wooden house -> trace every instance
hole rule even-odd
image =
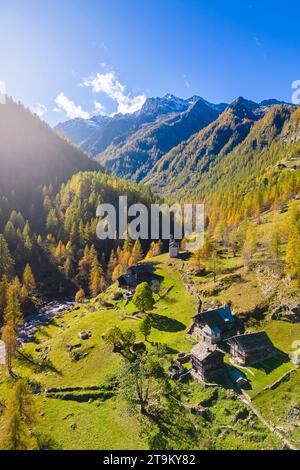
[[[206,381],[209,381],[222,374],[224,369],[224,353],[218,349],[216,345],[209,345],[203,342],[199,342],[191,351],[191,359],[192,365],[191,374],[196,380],[198,379]]]
[[[118,285],[120,288],[130,290],[130,291],[135,289],[136,283],[134,276],[131,275],[127,273],[125,274],[124,274],[117,279]]]
[[[237,322],[233,314],[229,305],[224,306],[198,313],[193,319],[193,324],[189,332],[193,336],[196,338],[202,338],[206,343],[215,344],[229,338],[237,333]]]
[[[127,273],[128,275],[133,276],[134,279],[137,285],[138,284],[143,282],[147,282],[149,283],[152,281],[154,272],[155,270],[152,264],[145,263],[141,263],[132,266],[128,268]]]
[[[155,276],[154,273],[154,268],[151,264],[143,263],[138,264],[128,268],[126,273],[119,277],[117,281],[120,288],[122,288],[130,290],[134,290],[137,285],[143,282],[147,282],[150,284]]]
[[[268,336],[265,332],[260,332],[256,333],[253,333],[235,336],[229,340],[231,358],[234,364],[242,366],[247,366],[263,361],[272,357],[276,354],[276,349]]]

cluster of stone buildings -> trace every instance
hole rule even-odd
[[[231,362],[236,366],[247,367],[270,358],[276,354],[276,349],[265,331],[255,333],[239,334],[238,331],[239,324],[232,312],[229,305],[199,313],[194,317],[192,326],[189,332],[192,336],[201,341],[191,350],[191,358],[192,366],[191,373],[194,378],[206,381],[211,381],[218,376],[224,371],[224,361],[225,351],[229,350]]]

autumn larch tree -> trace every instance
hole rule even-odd
[[[10,318],[5,321],[4,326],[2,332],[2,341],[4,342],[6,351],[6,363],[8,372],[10,376],[13,376],[13,372],[12,368],[13,358],[16,352],[17,346],[17,337],[16,332],[12,318]]]
[[[32,450],[38,450],[37,440],[34,434],[34,428],[37,421],[37,410],[34,398],[27,383],[20,379],[14,386],[6,405],[1,425],[0,440],[0,449],[5,450],[21,450],[25,451]]]
[[[76,293],[75,298],[75,302],[80,303],[82,303],[85,298],[85,292],[82,288]]]
[[[33,273],[29,264],[27,264],[24,271],[22,280],[23,284],[26,288],[28,293],[31,294],[36,288],[36,282]]]
[[[293,279],[297,280],[299,286],[300,284],[300,232],[296,228],[292,229],[288,239],[286,255],[285,259],[287,267],[287,271]]]
[[[121,276],[122,276],[123,272],[123,269],[121,265],[119,263],[114,269],[112,273],[112,277],[111,275],[112,281],[116,282],[115,281]]]
[[[5,344],[6,350],[6,358],[8,373],[13,376],[12,366],[13,358],[15,355],[17,347],[17,328],[23,324],[23,315],[21,309],[20,304],[17,293],[15,288],[12,284],[8,289],[7,296],[7,302],[6,307],[4,311],[4,325],[2,333],[2,339]]]
[[[138,240],[140,239],[136,240],[133,247],[131,256],[132,260],[132,263],[130,264],[135,264],[142,260],[144,256],[140,240]]]
[[[95,254],[90,273],[90,283],[89,281],[90,291],[92,297],[96,297],[99,293],[103,291],[105,287],[105,281],[102,268],[99,263],[97,256]]]
[[[9,285],[7,277],[4,275],[1,280],[0,283],[0,322],[2,322],[5,308],[6,308],[7,301],[7,297],[8,289]]]

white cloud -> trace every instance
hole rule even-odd
[[[254,36],[253,38],[255,43],[257,47],[260,47],[262,44],[260,40],[257,36]]]
[[[83,82],[83,86],[92,88],[93,93],[103,93],[118,103],[117,113],[123,114],[132,113],[138,111],[142,107],[146,100],[146,95],[144,94],[139,95],[132,97],[130,95],[126,95],[125,92],[126,86],[120,83],[117,78],[115,72],[111,71],[103,74],[97,73],[96,75],[86,78]]]
[[[188,79],[187,75],[184,74],[183,77],[186,88],[190,88],[190,83]]]
[[[96,113],[97,114],[105,115],[105,106],[101,103],[97,101],[94,101],[94,105]]]
[[[59,112],[64,111],[68,118],[72,119],[77,118],[88,119],[90,116],[88,112],[84,111],[80,105],[76,105],[73,101],[67,98],[63,92],[61,92],[56,98],[55,100],[56,108],[54,108],[54,111]]]
[[[30,107],[31,112],[35,114],[39,117],[42,118],[48,111],[47,107],[45,105],[38,103],[37,104]]]

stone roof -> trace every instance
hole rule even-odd
[[[150,274],[154,272],[155,270],[155,269],[152,264],[146,263],[141,263],[132,266],[128,268],[128,272],[137,273],[141,274],[142,273],[148,273]]]
[[[221,354],[225,354],[216,347],[218,346],[213,345],[209,345],[203,342],[199,342],[191,351],[191,355],[192,355],[201,361],[205,360],[206,359],[217,352]]]
[[[255,351],[265,349],[274,349],[274,346],[266,332],[262,331],[262,332],[248,334],[236,336],[230,339],[230,342],[234,342],[238,344],[239,348],[246,352]]]
[[[201,320],[212,329],[218,329],[222,330],[226,326],[228,322],[234,322],[235,318],[232,313],[230,306],[229,305],[205,311],[198,314],[194,318]]]

